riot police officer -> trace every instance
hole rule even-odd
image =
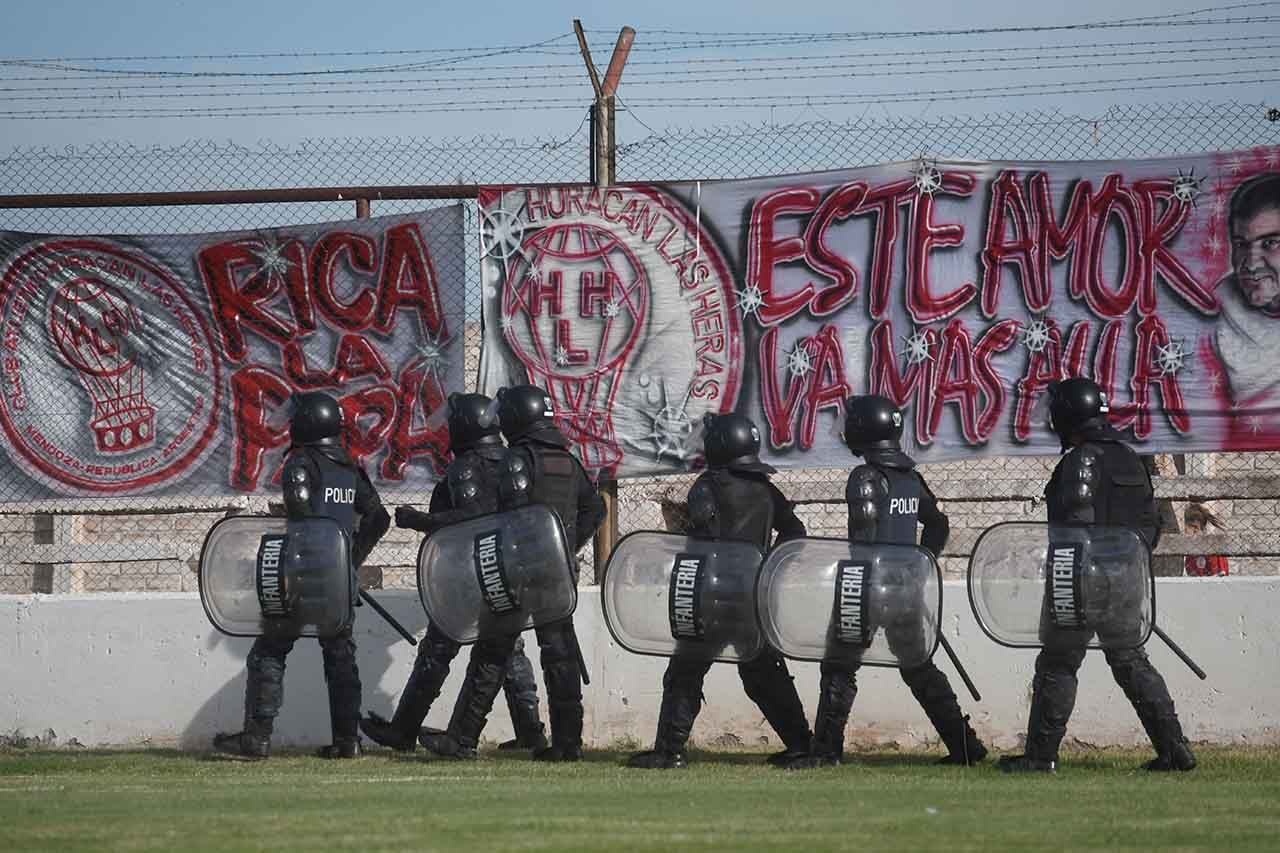
[[[429,534],[439,527],[498,510],[498,469],[506,453],[497,421],[490,412],[491,399],[483,394],[451,394],[447,402],[450,445],[454,457],[443,478],[433,490],[427,514],[406,506],[396,508],[396,525]],[[361,729],[372,741],[399,751],[412,752],[417,745],[421,726],[434,700],[438,697],[460,646],[430,623],[424,641],[419,645],[414,665],[391,720],[371,712],[361,722]],[[536,681],[520,640],[503,684],[516,735],[513,745],[535,750],[546,746],[545,732],[539,716]]]
[[[333,518],[349,535],[351,543],[350,564],[354,573],[388,529],[391,521],[371,481],[342,445],[343,413],[337,400],[322,391],[297,394],[292,398],[291,445],[283,468],[284,510],[291,521],[319,517]],[[268,758],[273,725],[282,701],[285,660],[298,637],[267,633],[257,638],[248,656],[244,730],[234,734],[218,734],[213,741],[217,751],[250,758]],[[324,758],[355,758],[361,754],[358,727],[360,716],[361,688],[350,626],[336,636],[320,639],[329,698],[332,742],[318,753]]]
[[[553,405],[543,390],[530,384],[501,389],[498,394],[498,413],[501,430],[509,445],[499,480],[499,507],[504,510],[530,503],[546,505],[558,515],[574,555],[591,539],[605,515],[604,504],[579,460],[569,452],[569,441],[555,425]],[[581,655],[571,618],[536,628],[548,700],[551,729],[551,745],[534,753],[536,761],[575,761],[581,758],[583,720]],[[474,649],[460,696],[445,734],[424,734],[420,742],[436,754],[456,758],[473,758],[485,722],[509,664],[516,636],[481,637]],[[573,575],[577,581],[577,565],[573,560]]]
[[[1158,543],[1160,531],[1152,484],[1146,466],[1109,422],[1106,396],[1095,382],[1077,376],[1049,386],[1051,428],[1059,437],[1065,454],[1054,469],[1045,491],[1049,522],[1136,528],[1151,548]],[[1032,687],[1032,701],[1024,755],[1003,757],[999,767],[1008,772],[1055,772],[1059,747],[1076,700],[1078,670],[1083,661],[1089,636],[1081,631],[1062,631],[1045,622],[1042,629],[1043,647],[1037,658]],[[1132,704],[1158,755],[1144,766],[1150,771],[1193,770],[1197,763],[1183,732],[1166,684],[1141,647],[1103,650],[1114,678]]]
[[[850,473],[846,486],[849,540],[859,542],[916,545],[917,524],[923,527],[919,544],[937,558],[949,535],[949,521],[910,457],[901,451],[903,413],[891,400],[879,395],[852,396],[846,403],[844,438],[851,452],[865,461]],[[970,727],[946,675],[930,660],[923,665],[898,669],[901,676],[935,728],[949,753],[938,763],[971,766],[985,758],[987,751]],[[810,754],[790,762],[790,770],[836,765],[842,761],[845,728],[857,691],[856,666],[828,661],[821,664],[820,693]],[[888,627],[889,648],[902,647],[900,658],[919,657],[905,650],[925,641],[921,625]]]
[[[759,460],[760,436],[757,426],[745,415],[708,415],[704,419],[704,455],[708,469],[695,481],[688,494],[689,532],[691,536],[752,542],[763,552],[769,550],[772,531],[778,531],[778,542],[805,536],[806,530],[790,503],[768,478],[775,469]],[[700,657],[682,656],[677,648],[664,675],[662,700],[654,749],[632,755],[627,766],[650,769],[672,769],[686,766],[686,745],[702,702],[702,685],[712,663]],[[767,646],[757,658],[737,665],[747,697],[752,699],[783,742],[786,749],[770,757],[770,763],[780,764],[805,754],[812,737],[801,701],[783,656]]]

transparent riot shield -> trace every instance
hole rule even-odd
[[[293,521],[274,516],[235,516],[218,521],[207,535],[202,548],[198,572],[201,601],[212,625],[230,636],[257,636],[262,635],[331,637],[350,626],[354,618],[355,578],[350,566],[350,544],[346,532],[331,518],[315,518]]]
[[[578,600],[569,547],[560,521],[553,511],[542,505],[532,505],[462,521],[434,531],[421,545],[418,560],[419,596],[432,624],[457,643],[468,644],[488,635],[516,633],[571,616]]]
[[[973,613],[984,632],[999,644],[1015,647],[1040,647],[1050,642],[1062,641],[1094,648],[1135,648],[1147,642],[1155,622],[1154,585],[1149,546],[1138,532],[1130,528],[1012,522],[989,527],[978,539],[969,561],[968,590]]]
[[[941,573],[931,554],[918,546],[860,543],[837,539],[806,538],[791,540],[775,547],[765,560],[758,583],[757,609],[765,640],[790,659],[822,661],[910,668],[927,662],[937,649],[941,605]]]
[[[758,547],[746,542],[695,538],[666,532],[642,531],[629,534],[619,542],[609,560],[601,590],[605,620],[614,639],[626,650],[646,655],[687,657],[707,661],[740,662],[754,660],[764,647],[754,610],[754,589],[763,556]]]

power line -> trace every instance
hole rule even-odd
[[[1271,82],[1279,77],[1267,77],[1254,79],[1205,81],[1206,77],[1232,77],[1238,75],[1266,73],[1257,69],[1235,71],[1117,78],[1090,81],[1022,84],[1017,85],[849,95],[743,95],[720,97],[713,99],[692,98],[636,99],[633,104],[647,106],[708,106],[714,104],[734,106],[800,104],[811,103],[817,105],[895,103],[943,98],[972,99],[976,97],[994,97],[1115,91],[1124,89],[1093,88],[1102,84],[1145,83],[1154,80],[1172,80],[1189,81],[1177,85],[1201,86],[1232,85]],[[1163,85],[1134,85],[1132,89],[1169,88]],[[1077,85],[1084,88],[1066,89]]]
[[[1060,24],[1060,27],[1073,29],[1150,22],[1159,22],[1172,18],[1185,18],[1203,14],[1226,12],[1233,10],[1267,8],[1280,5],[1280,0],[1262,0],[1255,3],[1238,3],[1209,6],[1184,12],[1175,12],[1131,18],[1110,18],[1075,24]],[[820,33],[797,31],[757,31],[753,32],[735,31],[710,31],[706,29],[680,29],[646,28],[644,32],[667,36],[805,36],[824,35]],[[1019,32],[1036,31],[1043,27],[1033,26],[988,28],[992,32]],[[842,35],[876,35],[877,31],[866,31],[862,33],[842,33]],[[588,32],[608,33],[613,29],[589,28]],[[928,31],[946,33],[971,31]]]
[[[526,45],[493,45],[456,48],[435,48],[323,51],[245,52],[239,53],[97,56],[43,57],[20,57],[0,60],[0,64],[72,62],[161,61],[192,61],[285,58],[321,58],[478,53],[499,50],[526,49]],[[565,33],[555,39],[565,38],[573,33]]]
[[[519,89],[536,83],[544,88],[584,88],[585,80],[566,81],[564,74],[531,74],[520,76],[499,74],[461,77],[401,77],[367,81],[239,81],[215,83],[180,82],[109,84],[82,86],[0,86],[0,93],[15,93],[28,97],[0,96],[0,100],[30,100],[34,99],[71,100],[189,97],[258,97],[295,91],[298,96],[308,97],[318,94],[436,91],[440,89],[421,84],[445,83],[450,90],[465,82],[471,90]],[[834,63],[827,61],[730,69],[690,69],[635,72],[629,79],[631,86],[735,82],[747,75],[755,81],[798,79],[827,79],[955,73],[953,66],[982,66],[958,69],[963,73],[1075,70],[1077,65],[1054,62],[1114,57],[1115,52],[1075,52],[1040,58],[1047,61],[1021,65],[1031,59],[1027,56],[967,56],[918,62],[913,60],[878,62],[875,68],[895,68],[937,65],[945,68],[888,71],[868,70],[866,63]],[[1271,59],[1272,53],[1257,54],[1229,53],[1220,48],[1205,47],[1170,50],[1133,51],[1111,61],[1091,62],[1087,68],[1171,65],[1205,61],[1202,53],[1239,62]],[[132,92],[187,92],[183,95],[136,95]],[[820,70],[826,73],[810,75],[784,74],[778,72]],[[395,88],[390,84],[416,84],[414,88]],[[1134,57],[1167,56],[1163,59],[1141,60]],[[108,94],[61,94],[94,91]],[[379,88],[351,88],[376,83]],[[710,76],[732,71],[733,77]],[[889,52],[893,55],[911,55],[907,52]],[[853,73],[834,73],[847,69]],[[0,77],[0,83],[11,82]],[[500,85],[479,85],[496,82]]]
[[[85,90],[51,87],[0,89],[0,101],[102,101],[157,100],[180,98],[213,98],[236,99],[288,95],[307,98],[329,95],[383,95],[456,91],[452,80],[448,86],[417,85],[410,86],[388,85],[369,87],[364,82],[315,84],[327,87],[300,91],[189,91],[181,84],[169,84],[183,91],[153,92],[149,90],[167,86],[94,87],[91,94],[74,94]],[[633,80],[630,87],[738,84],[748,79],[752,82],[850,80],[887,77],[926,76],[957,73],[952,69],[868,70],[862,65],[827,65],[823,66],[797,66],[761,69],[743,69],[729,76],[709,76],[693,73],[685,79]],[[1204,60],[1193,57],[1181,59],[1097,61],[1083,69],[1077,63],[990,66],[962,70],[969,74],[988,73],[1070,71],[1091,72],[1099,68],[1179,65]],[[470,91],[524,91],[534,87],[529,77],[523,83],[468,83]],[[538,82],[537,89],[588,89],[587,80],[579,79],[566,81],[561,76],[552,78],[561,82]],[[1274,53],[1236,56],[1234,62],[1273,61]],[[831,69],[820,73],[774,73],[789,70],[809,71],[818,68]],[[1265,72],[1266,68],[1241,70],[1233,73]],[[421,84],[429,80],[382,81]],[[979,62],[984,60],[970,59],[949,62]],[[502,80],[511,78],[491,77],[474,79]],[[884,63],[889,66],[911,63]]]
[[[825,106],[906,103],[941,99],[962,100],[1166,89],[1182,87],[1237,86],[1280,81],[1280,76],[1266,76],[1247,79],[1204,80],[1209,76],[1226,76],[1260,72],[1243,71],[1187,75],[1168,75],[1153,77],[1118,78],[1081,83],[1031,84],[1015,86],[848,95],[784,95],[732,96],[713,99],[693,98],[636,99],[629,102],[630,107],[705,108],[731,108],[799,105]],[[284,116],[379,115],[399,113],[466,112],[498,106],[513,110],[583,109],[581,102],[573,99],[533,98],[529,99],[454,100],[427,102],[376,104],[264,105],[247,107],[207,108],[156,108],[16,110],[0,112],[0,117],[30,120],[101,118],[160,118],[205,117],[232,118]],[[1153,84],[1151,80],[1176,80],[1180,82]]]
[[[991,61],[1010,61],[1003,54],[1032,52],[1038,54],[1076,50],[1115,48],[1129,49],[1129,55],[1148,55],[1164,51],[1136,51],[1131,48],[1243,43],[1275,39],[1271,34],[1167,40],[1140,40],[1120,42],[1094,42],[1059,45],[1001,46],[955,49],[925,49],[886,51],[871,51],[831,54],[793,54],[770,57],[697,57],[681,59],[635,60],[628,64],[627,80],[640,76],[655,76],[669,72],[633,70],[639,66],[673,66],[715,64],[752,65],[766,63],[805,61],[822,62],[841,59],[876,59],[897,57],[966,56],[991,57]],[[329,81],[292,81],[285,79],[280,83],[258,82],[264,77],[287,78],[320,74],[338,76],[374,75],[403,73],[401,66],[359,69],[333,69],[317,72],[181,72],[183,78],[226,77],[250,78],[246,81],[217,84],[188,84],[236,86],[261,85],[329,85]],[[91,74],[78,76],[56,75],[0,77],[0,82],[60,82],[134,80],[138,75]],[[549,71],[581,68],[581,62],[566,63],[506,64],[489,66],[485,71],[502,72],[518,70]],[[433,73],[444,73],[450,76],[439,78],[417,78],[466,82],[496,79],[492,77],[453,76],[470,74],[480,69],[455,66],[431,68]],[[158,72],[153,75],[162,79],[173,75],[167,72]],[[1065,54],[1054,58],[1077,58],[1083,54]],[[564,74],[547,74],[548,78],[560,79]],[[189,85],[182,82],[155,85]],[[1199,50],[1191,47],[1187,52]]]
[[[711,48],[742,48],[882,40],[901,38],[919,38],[1019,34],[1035,32],[1057,32],[1136,28],[1196,27],[1210,25],[1274,23],[1280,20],[1280,16],[1256,16],[1239,18],[1203,19],[1188,21],[1153,21],[1129,23],[1102,23],[1016,27],[992,27],[940,30],[915,30],[872,32],[830,33],[806,33],[790,35],[759,37],[719,37],[694,40],[647,41],[637,44],[636,50],[657,52]]]
[[[195,77],[249,76],[264,77],[327,75],[376,71],[392,71],[441,66],[479,59],[529,52],[561,40],[573,34],[565,33],[544,40],[526,45],[497,48],[491,50],[427,62],[391,65],[359,69],[329,69],[289,72],[254,72],[250,73],[165,71],[134,69],[116,69],[90,68],[66,65],[58,61],[1,60],[0,66],[6,65],[81,73],[104,74],[145,77]]]

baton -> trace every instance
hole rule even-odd
[[[590,685],[590,680],[589,673],[585,659],[575,631],[573,633],[573,644],[582,680],[584,685]]]
[[[958,672],[972,696],[976,702],[981,702],[981,696],[966,670],[943,633],[939,630],[938,637],[943,648]]]
[[[1157,625],[1153,625],[1153,631],[1201,680],[1207,680],[1207,675],[1189,656],[1186,652],[1182,649]]]
[[[365,602],[392,627],[409,643],[414,646],[418,645],[418,640],[412,635],[387,611],[368,593],[364,590],[360,588],[359,593],[360,598]]]

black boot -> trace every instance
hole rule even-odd
[[[474,760],[478,758],[478,749],[473,745],[464,745],[447,732],[441,732],[433,730],[424,730],[419,737],[419,741],[423,747],[438,757],[459,760]]]
[[[359,733],[361,694],[361,686],[355,654],[356,648],[349,629],[332,638],[320,638],[326,684],[328,692],[332,738],[331,746],[319,752],[324,758],[352,758],[360,756]]]
[[[963,736],[955,738],[956,744],[944,741],[949,751],[947,755],[935,762],[940,765],[968,766],[972,767],[982,762],[988,756],[988,750],[968,723],[968,718],[964,717],[961,722],[963,726]]]
[[[1183,733],[1172,698],[1162,677],[1150,662],[1145,650],[1139,649],[1107,650],[1105,654],[1115,680],[1122,689],[1133,706],[1157,754],[1156,758],[1144,765],[1144,769],[1155,772],[1190,771],[1196,767],[1196,760]]]
[[[682,769],[687,767],[687,755],[683,752],[673,753],[654,749],[633,754],[626,763],[626,767],[638,769]]]
[[[479,739],[505,676],[513,638],[499,638],[494,640],[480,642],[473,649],[462,688],[456,701],[447,732],[441,734],[423,733],[418,739],[421,745],[438,756],[457,759],[473,759],[477,757]]]
[[[270,737],[258,735],[246,731],[235,733],[217,733],[213,740],[213,747],[216,752],[252,760],[260,760],[267,759],[270,754]]]
[[[768,650],[750,664],[738,666],[745,692],[761,711],[770,725],[783,742],[785,748],[765,759],[771,766],[782,767],[807,755],[813,738],[803,707],[784,659],[772,649]]]
[[[1035,674],[1032,684],[1032,697],[1024,756],[1015,756],[1000,760],[1001,768],[1007,772],[1055,772],[1058,761],[1058,751],[1076,700],[1078,682],[1076,674],[1084,657],[1084,648],[1063,650],[1043,649],[1037,657]]]
[[[968,723],[968,719],[961,711],[957,697],[946,676],[937,666],[930,662],[923,666],[899,671],[901,676],[924,711],[949,753],[936,763],[944,765],[972,766],[982,761],[987,755],[987,750]]]
[[[294,644],[293,639],[263,636],[256,638],[246,661],[246,686],[244,710],[244,726],[241,732],[228,734],[220,733],[215,736],[213,746],[217,752],[243,758],[262,760],[269,757],[273,725],[283,700],[283,679],[287,656]]]
[[[550,745],[534,752],[533,760],[543,762],[575,762],[582,759],[583,707],[580,700],[576,703],[568,702],[563,703],[552,700],[549,711],[552,731],[552,741]]]
[[[536,683],[530,662],[523,652],[523,644],[521,641],[513,654],[503,685],[504,694],[516,738],[498,745],[500,750],[523,749],[533,751],[544,749],[548,746],[545,728],[540,718]]]
[[[810,769],[840,765],[842,761],[845,729],[857,691],[855,674],[846,670],[824,666],[820,681],[820,697],[814,725],[814,734],[808,754],[791,760],[782,766],[790,770]]]
[[[332,744],[323,747],[317,751],[316,755],[321,758],[328,759],[354,759],[362,757],[363,753],[359,737],[337,739]]]
[[[1001,771],[1007,773],[1037,773],[1056,774],[1056,761],[1036,759],[1025,755],[1003,756],[998,762],[998,766]]]
[[[458,652],[458,645],[429,627],[425,641],[419,648],[413,669],[401,695],[392,719],[388,720],[375,713],[368,713],[359,724],[364,734],[377,744],[402,752],[413,752],[423,723],[434,701],[439,695],[449,672],[449,665]]]
[[[537,633],[547,694],[551,727],[551,745],[534,753],[533,758],[539,761],[564,762],[578,761],[582,758],[583,707],[581,674],[576,651],[577,645],[572,622],[567,620],[539,629]]]
[[[663,682],[664,688],[654,749],[632,754],[625,766],[642,769],[674,769],[687,767],[686,746],[694,723],[702,704],[701,688],[709,664],[673,657],[664,676]]]
[[[1152,739],[1157,751],[1157,757],[1143,765],[1146,770],[1154,772],[1190,771],[1196,768],[1197,762],[1187,739],[1184,735],[1177,717],[1173,716],[1157,719],[1152,727],[1155,733]]]
[[[687,697],[678,689],[668,687],[664,689],[654,749],[633,754],[626,763],[627,767],[641,769],[674,769],[687,767],[685,747],[692,722],[700,709],[701,699],[700,692]]]

